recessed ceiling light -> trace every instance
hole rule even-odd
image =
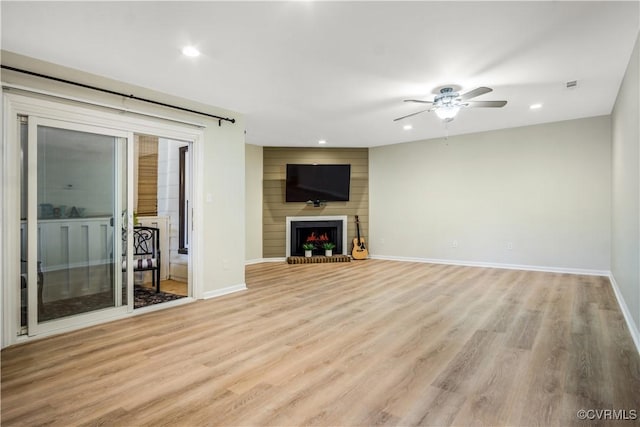
[[[404,125],[403,128],[405,130],[410,130],[412,129],[412,125],[408,124],[406,125]]]
[[[184,48],[183,46],[182,52],[185,56],[194,57],[196,57],[200,55],[200,52],[196,47],[192,46],[185,46]]]
[[[541,103],[535,103],[537,104],[533,104],[528,108],[533,109],[539,109],[543,106],[542,105]]]
[[[320,140],[319,139],[318,144],[326,144],[327,141],[325,140]]]

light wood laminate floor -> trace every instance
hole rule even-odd
[[[171,279],[167,279],[160,282],[160,291],[184,296],[188,296],[188,283]],[[155,289],[152,282],[146,282],[141,285],[147,288]]]
[[[599,277],[372,260],[347,263],[289,265],[281,262],[247,266],[247,291],[156,312],[2,350],[2,425],[121,425],[248,426],[255,425],[491,425],[562,426],[599,424],[579,421],[575,413],[580,409],[640,410],[640,358],[634,346],[607,278]],[[606,421],[607,425],[638,425],[635,421]]]

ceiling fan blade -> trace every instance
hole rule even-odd
[[[418,100],[411,99],[409,100],[405,100],[402,102],[406,102],[423,103],[431,104],[433,103],[432,101]]]
[[[467,100],[487,93],[491,92],[493,89],[486,87],[479,87],[477,88],[472,90],[461,95],[460,98],[463,100]]]
[[[505,106],[507,103],[507,101],[471,101],[464,103],[469,107],[476,108],[480,107],[497,108]]]
[[[428,111],[430,111],[430,109],[425,109],[411,114],[394,119],[393,121],[398,121],[415,115]]]

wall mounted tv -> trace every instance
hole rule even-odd
[[[317,205],[318,202],[330,201],[349,201],[350,177],[351,164],[287,164],[286,179],[286,202],[313,202]]]

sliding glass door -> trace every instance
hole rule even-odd
[[[28,125],[20,128],[29,134],[22,148],[23,172],[23,208],[21,234],[23,274],[27,296],[26,306],[29,335],[91,322],[114,316],[131,309],[133,299],[131,293],[132,274],[123,267],[130,264],[125,258],[131,254],[129,239],[133,216],[129,208],[132,204],[132,180],[127,171],[132,169],[132,137],[126,132],[35,117],[27,117]]]

